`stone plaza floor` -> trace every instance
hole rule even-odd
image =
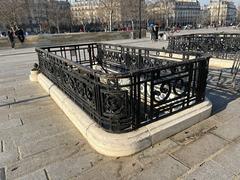
[[[30,82],[28,76],[34,62],[37,62],[37,56],[34,52],[33,47],[28,49],[6,50],[0,50],[0,179],[5,179],[40,180],[53,180],[76,179],[91,180],[126,179],[169,180],[173,179],[206,180],[219,180],[240,179],[240,114],[238,114],[240,103],[240,99],[238,93],[217,88],[210,83],[208,87],[207,94],[208,98],[213,101],[214,109],[214,115],[206,120],[167,139],[139,153],[129,157],[113,158],[103,156],[94,151],[88,144],[83,137],[54,102],[37,83]],[[157,44],[145,39],[145,40],[126,41],[121,43],[136,45],[141,45],[142,41],[146,44],[153,47],[163,43]]]

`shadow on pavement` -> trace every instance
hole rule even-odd
[[[212,102],[213,106],[213,114],[217,114],[216,113],[225,109],[228,104],[229,103],[234,100],[240,97],[240,92],[238,87],[237,87],[234,89],[231,85],[230,83],[231,79],[229,78],[225,78],[221,79],[221,85],[217,85],[219,75],[220,71],[218,70],[210,70],[209,73],[208,77],[208,81],[206,93],[207,98]]]

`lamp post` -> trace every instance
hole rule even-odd
[[[141,12],[142,8],[142,0],[139,0],[139,39],[141,39],[141,26],[142,16],[141,18],[142,14]]]

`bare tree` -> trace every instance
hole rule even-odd
[[[135,22],[138,21],[139,21],[139,10],[140,10],[142,11],[141,16],[142,19],[145,19],[145,4],[143,2],[145,1],[141,0],[142,5],[140,9],[139,1],[140,0],[130,0],[132,1],[121,0],[121,7],[122,21],[131,21],[133,31],[135,28]]]
[[[79,25],[80,23],[83,27],[83,31],[86,32],[86,27],[89,22],[90,22],[92,17],[90,16],[89,15],[86,11],[82,11],[79,15],[77,20]]]
[[[173,0],[152,0],[148,5],[148,17],[150,18],[154,16],[158,16],[159,18],[164,20],[165,27],[168,27],[169,25],[169,21],[171,17],[171,14],[173,14],[174,8],[173,10],[174,2]]]
[[[211,14],[209,10],[208,8],[207,10],[206,6],[202,13],[199,19],[199,21],[200,19],[199,24],[205,25],[203,26],[207,26],[211,24]]]
[[[70,6],[68,7],[69,4],[65,4],[68,2],[54,1],[56,0],[49,0],[48,7],[48,13],[47,11],[48,18],[48,22],[50,27],[55,27],[57,29],[57,33],[60,33],[61,31],[60,29],[61,25],[66,25],[66,24],[70,25],[71,23],[71,17]]]
[[[23,0],[0,0],[0,20],[2,24],[9,25],[15,25],[23,23],[24,19],[26,18],[26,14],[24,13],[25,7],[25,1]]]
[[[39,30],[40,32],[47,31],[46,29],[48,29],[48,15],[47,17],[48,9],[48,2],[44,0],[39,0],[41,1],[34,2],[33,1],[34,5],[32,5],[34,10],[32,16],[31,14],[32,18],[34,18],[37,23],[39,27]],[[31,6],[30,9],[31,11]]]
[[[103,12],[104,12],[105,15],[108,15],[109,29],[111,32],[112,30],[112,24],[114,16],[114,14],[116,19],[118,18],[116,17],[119,11],[120,5],[120,0],[99,0],[99,10]]]

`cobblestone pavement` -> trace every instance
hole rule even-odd
[[[103,156],[95,152],[88,144],[83,137],[48,95],[44,91],[38,83],[33,83],[28,80],[28,75],[33,63],[37,60],[36,54],[32,53],[33,49],[24,49],[22,50],[0,51],[0,179],[3,180],[6,175],[7,179],[38,180],[46,180],[79,179],[90,180],[95,179],[99,180],[110,179],[147,179],[151,180],[192,179],[216,180],[225,179],[240,179],[240,115],[237,113],[240,105],[240,99],[234,98],[229,100],[225,105],[225,109],[217,113],[208,119],[153,146],[133,156],[121,158],[112,158]]]

